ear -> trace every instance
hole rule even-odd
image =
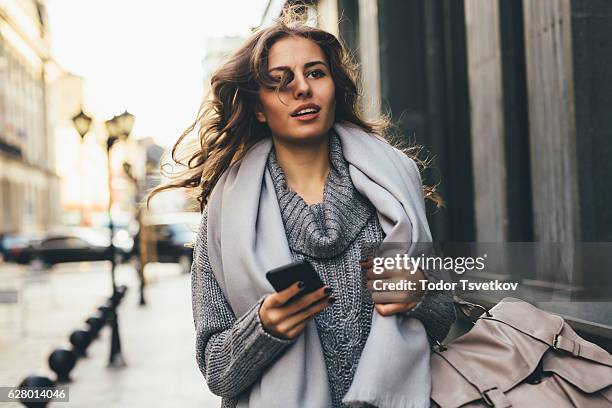
[[[261,123],[265,123],[268,121],[267,120],[260,103],[258,102],[255,107],[255,115],[257,120]]]

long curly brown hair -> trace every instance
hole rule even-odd
[[[272,136],[268,124],[257,122],[254,111],[259,102],[258,91],[261,86],[278,91],[291,81],[291,72],[284,72],[279,81],[268,74],[268,53],[273,44],[280,39],[290,36],[307,38],[319,45],[327,58],[331,75],[335,85],[336,105],[335,121],[347,121],[370,133],[378,134],[412,158],[420,168],[425,168],[431,161],[417,157],[423,148],[414,144],[408,146],[398,127],[392,123],[388,114],[382,114],[374,119],[366,119],[361,109],[361,97],[358,85],[358,67],[342,41],[330,33],[307,25],[298,9],[288,9],[271,25],[253,32],[243,45],[229,56],[226,60],[211,76],[209,93],[200,106],[196,120],[186,129],[172,148],[171,158],[182,170],[169,172],[167,166],[162,164],[161,174],[170,178],[170,182],[158,186],[149,192],[146,199],[147,207],[154,195],[169,189],[186,188],[194,190],[202,213],[214,187],[225,170],[233,163],[241,159],[250,148],[259,141]],[[424,196],[432,201],[439,207],[444,205],[435,187],[424,186]],[[187,144],[187,150],[183,149],[186,139],[198,127],[196,143]]]

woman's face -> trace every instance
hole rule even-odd
[[[268,63],[268,73],[279,80],[284,72],[278,67],[285,67],[293,73],[293,79],[283,88],[277,92],[260,86],[259,95],[260,106],[256,112],[257,121],[268,124],[273,136],[291,141],[310,139],[315,139],[326,134],[333,124],[335,115],[335,90],[327,60],[321,48],[314,41],[301,37],[285,37],[274,43],[269,52]],[[305,107],[312,113],[298,114]]]

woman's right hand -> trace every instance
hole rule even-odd
[[[292,339],[298,336],[315,314],[332,304],[335,301],[335,297],[331,295],[331,288],[325,286],[290,302],[293,297],[299,293],[302,289],[299,285],[300,282],[297,282],[285,289],[276,293],[266,296],[260,307],[259,312],[260,320],[265,330],[269,333],[275,336],[286,339]]]

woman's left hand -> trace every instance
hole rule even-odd
[[[423,295],[420,280],[427,280],[421,269],[417,269],[413,274],[412,271],[404,269],[385,269],[382,273],[378,274],[373,272],[373,260],[370,259],[365,261],[360,262],[363,270],[367,271],[368,290],[370,291],[377,311],[380,315],[389,316],[394,314],[407,312],[413,309],[419,302]],[[401,290],[376,290],[374,283],[375,281],[379,281],[376,287],[380,287],[386,283],[395,283],[403,281],[414,282],[413,289]]]

